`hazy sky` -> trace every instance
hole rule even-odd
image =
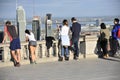
[[[19,5],[17,6],[22,5],[25,10],[26,14],[26,17],[32,17],[34,15],[38,15],[44,17],[47,13],[51,13],[53,15],[51,16],[58,17],[73,17],[71,16],[80,17],[103,16],[119,16],[120,14],[120,0],[17,0],[18,4]],[[16,17],[16,0],[0,0],[0,19],[1,17],[6,18],[11,18]]]

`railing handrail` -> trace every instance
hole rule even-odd
[[[8,53],[10,55],[10,48],[9,50],[10,43],[8,42],[6,43],[0,43],[0,48],[2,52],[2,53],[0,53],[1,54],[2,54],[2,61],[5,61],[3,62],[8,61],[9,61],[11,57],[11,56],[8,56]],[[46,41],[44,40],[40,41],[37,41],[37,45],[36,49],[37,48],[36,53],[37,57],[39,55],[45,56],[47,50],[46,49]],[[28,47],[28,42],[23,41],[22,43],[21,41],[21,53],[22,57],[25,57],[23,56],[27,54],[28,55],[29,54]],[[52,50],[54,47],[56,51],[55,51],[57,55],[58,49],[58,40],[54,40],[53,43],[53,47]],[[80,37],[82,39],[78,41],[85,41],[85,35],[83,35]],[[51,54],[52,55],[54,51],[51,51],[50,55]],[[40,50],[40,48],[41,48],[41,49]]]

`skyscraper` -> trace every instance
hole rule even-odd
[[[25,11],[22,6],[19,6],[17,9],[16,13],[18,14],[16,14],[17,18],[17,27],[19,36],[21,41],[25,41],[25,33],[24,32],[26,28],[26,18]]]
[[[38,16],[34,16],[32,22],[32,30],[35,36],[36,40],[40,40],[41,36],[41,32],[40,23],[40,17]]]
[[[52,31],[52,18],[51,20],[52,14],[46,14],[46,20],[45,24],[46,32],[46,37],[53,36]]]

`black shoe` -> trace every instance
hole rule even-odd
[[[116,54],[112,54],[108,56],[113,57],[116,56],[114,55]]]
[[[63,57],[61,57],[57,60],[59,61],[63,61]]]
[[[69,61],[69,57],[65,57],[65,60],[68,61]]]
[[[34,60],[34,64],[37,64],[36,60],[35,62]]]
[[[78,60],[78,57],[74,56],[73,60],[74,58],[74,60]]]
[[[20,63],[18,62],[16,62],[15,67],[20,67]]]
[[[49,53],[48,55],[47,53],[47,57],[50,57]]]
[[[37,64],[36,61],[31,61],[30,64]]]

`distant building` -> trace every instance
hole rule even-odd
[[[49,14],[46,14],[46,21],[45,25],[46,31],[46,37],[53,36],[52,29],[52,21],[51,16],[53,15]]]
[[[40,17],[38,16],[34,16],[32,22],[32,32],[34,33],[36,41],[37,40],[41,40],[41,30],[40,23],[41,25]]]
[[[17,15],[16,13],[17,19],[17,23],[18,33],[21,41],[25,41],[25,32],[24,32],[26,28],[26,18],[25,11],[22,6],[19,6],[16,11]]]
[[[97,19],[96,21],[96,25],[97,27],[100,26],[101,22],[101,19]]]

